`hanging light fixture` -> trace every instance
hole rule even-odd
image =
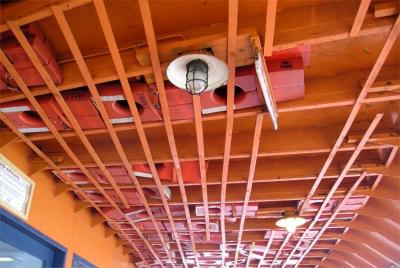
[[[186,89],[189,93],[197,95],[207,89],[208,85],[208,67],[207,63],[202,60],[198,59],[190,61],[187,65],[186,82]]]
[[[198,95],[205,91],[214,89],[226,84],[228,76],[228,69],[226,64],[222,61],[211,55],[205,54],[187,54],[177,58],[170,63],[167,69],[167,75],[170,82],[179,88],[186,90],[189,93],[193,95]]]
[[[297,214],[293,212],[287,212],[283,218],[279,219],[276,223],[277,226],[283,228],[284,228],[290,233],[294,233],[296,230],[296,228],[302,225],[306,222],[306,219],[305,219],[301,217]]]

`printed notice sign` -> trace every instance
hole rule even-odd
[[[23,219],[27,219],[34,188],[34,182],[25,174],[8,160],[0,153],[0,205],[4,207]]]

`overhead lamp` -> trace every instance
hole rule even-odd
[[[204,54],[186,54],[174,59],[167,68],[167,76],[170,82],[177,87],[185,90],[192,95],[198,95],[205,91],[214,89],[226,84],[228,76],[228,68],[225,63],[212,55]]]
[[[290,233],[294,233],[296,230],[296,228],[302,225],[306,222],[306,219],[305,219],[301,217],[297,214],[293,212],[287,212],[283,218],[279,219],[276,223],[277,226],[283,228],[284,228]]]
[[[10,257],[0,257],[0,262],[13,262],[16,260]]]

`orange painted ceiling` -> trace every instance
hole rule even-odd
[[[0,89],[1,145],[11,142],[23,142],[32,148],[32,169],[53,172],[57,194],[68,191],[76,197],[76,209],[92,209],[94,224],[103,224],[107,235],[117,236],[137,267],[348,267],[396,267],[400,265],[398,231],[399,187],[399,105],[400,23],[397,1],[353,0],[289,0],[191,1],[146,0],[132,1],[67,0],[63,1],[22,1],[1,3],[0,31],[2,35],[0,75],[13,78],[15,85]],[[215,56],[226,62],[229,70],[227,91],[206,93],[193,97],[169,84],[165,75],[167,63],[182,54],[205,49],[211,50]],[[279,130],[274,130],[253,70],[257,49],[263,50],[277,101]],[[48,63],[42,65],[32,41],[26,38],[26,25],[36,24],[60,69],[62,81],[55,81]],[[274,224],[287,213],[298,213],[308,221],[292,234]],[[11,112],[4,107],[26,107],[35,112],[35,127],[46,128],[36,133],[26,133],[24,115],[32,117],[32,113]],[[18,67],[6,45],[7,35],[14,39],[20,52],[28,59],[28,67]],[[283,61],[302,62],[293,73],[273,67],[283,52]],[[39,84],[30,85],[25,78],[29,67],[39,78]],[[289,92],[292,76],[300,82],[295,89],[299,96]],[[203,109],[222,106],[224,111],[206,114]],[[290,50],[302,51],[303,58],[297,54],[287,59]],[[93,114],[82,122],[83,113],[94,110]],[[235,85],[245,88],[232,94]],[[274,77],[282,74],[279,86]]]

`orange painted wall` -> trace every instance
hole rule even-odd
[[[28,224],[56,241],[68,249],[66,267],[71,267],[73,252],[92,263],[98,267],[134,268],[135,266],[129,263],[129,259],[128,255],[123,255],[122,247],[116,247],[116,239],[112,236],[105,238],[105,228],[100,224],[94,227],[91,226],[91,216],[88,209],[84,209],[76,213],[74,211],[74,202],[72,194],[67,192],[55,197],[54,194],[54,182],[51,174],[47,171],[41,171],[30,177],[36,182],[36,184],[30,211],[28,220]],[[24,144],[15,143],[6,146],[0,150],[0,152],[24,172],[28,174],[30,166],[29,159],[32,154],[31,150]]]

